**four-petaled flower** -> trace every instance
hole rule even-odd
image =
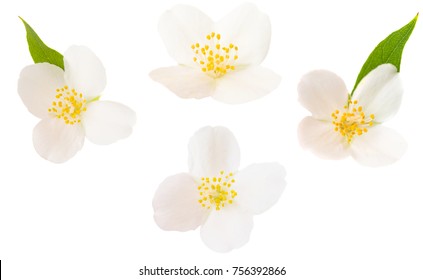
[[[180,97],[185,98],[202,98],[210,96],[219,101],[233,104],[247,102],[262,97],[277,87],[280,81],[280,77],[272,71],[260,66],[268,51],[270,40],[270,22],[268,16],[259,11],[253,4],[244,4],[215,24],[209,17],[194,7],[178,5],[165,13],[159,21],[159,31],[170,55],[180,64],[176,66],[156,69],[150,73],[152,79],[164,85]]]
[[[298,131],[300,143],[304,147],[310,149],[320,157],[331,159],[341,159],[350,155],[361,164],[369,166],[379,166],[393,163],[403,155],[407,146],[404,139],[396,132],[380,124],[392,117],[399,109],[403,90],[399,74],[395,66],[391,64],[383,64],[374,69],[365,77],[361,81],[357,87],[352,98],[350,98],[345,84],[338,76],[331,72],[323,70],[313,71],[303,76],[298,86],[299,100],[302,105],[312,113],[312,117],[307,117],[300,123]]]
[[[205,127],[196,132],[188,144],[189,154],[189,173],[180,173],[166,178],[160,185],[153,200],[154,218],[159,227],[165,230],[183,231],[194,230],[201,225],[201,238],[208,247],[219,252],[226,252],[244,245],[248,240],[253,224],[253,215],[259,214],[267,210],[277,202],[285,186],[285,170],[279,163],[264,163],[251,165],[238,172],[240,153],[238,144],[232,133],[224,127]]]
[[[106,84],[105,70],[99,59],[88,48],[80,46],[72,46],[64,53],[64,62],[65,70],[48,63],[40,63],[25,67],[21,72],[18,84],[18,93],[30,112],[41,120],[33,130],[33,143],[36,150],[43,158],[56,163],[62,163],[74,156],[82,147],[86,136],[92,142],[98,144],[109,144],[130,135],[136,120],[135,112],[121,104],[109,101],[97,101]]]

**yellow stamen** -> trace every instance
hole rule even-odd
[[[338,132],[344,137],[345,137],[348,143],[351,143],[355,136],[360,136],[368,132],[368,127],[373,126],[373,121],[375,118],[375,114],[370,114],[368,118],[363,111],[363,107],[358,105],[358,100],[350,101],[344,107],[345,111],[341,113],[339,110],[336,110],[331,114],[332,118],[332,123],[334,126],[334,131]]]
[[[48,112],[58,119],[63,119],[64,123],[69,125],[73,125],[81,122],[81,114],[87,110],[86,104],[87,102],[82,93],[77,93],[74,88],[70,90],[66,85],[62,88],[55,89],[60,94],[56,94],[53,102],[52,100],[51,106],[48,110]]]
[[[231,43],[230,43],[228,47],[222,46],[220,42],[221,34],[217,34],[213,32],[205,36],[208,42],[204,47],[197,43],[191,45],[191,49],[193,50],[194,54],[193,61],[197,63],[200,67],[201,71],[214,78],[218,78],[223,76],[229,71],[235,70],[235,65],[232,64],[239,58],[237,54],[238,47]]]
[[[200,198],[198,201],[200,205],[204,208],[209,209],[213,208],[218,211],[225,207],[225,206],[229,204],[233,204],[234,199],[238,194],[233,188],[229,190],[231,184],[228,182],[235,183],[235,179],[233,177],[233,172],[226,175],[224,171],[220,171],[219,176],[215,177],[205,177],[201,178],[202,183],[197,187],[199,191]]]

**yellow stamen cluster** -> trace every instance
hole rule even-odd
[[[333,121],[332,122],[335,127],[334,130],[338,132],[347,139],[349,144],[357,134],[359,136],[368,132],[368,127],[374,126],[374,121],[375,117],[373,113],[367,117],[363,111],[362,106],[358,106],[358,101],[356,100],[353,101],[349,100],[347,105],[344,106],[344,112],[342,113],[338,110],[334,111],[331,116]]]
[[[203,46],[198,43],[192,44],[191,48],[195,54],[193,60],[200,66],[202,71],[207,74],[215,78],[223,77],[228,71],[235,70],[234,62],[238,59],[237,50],[238,52],[238,47],[231,43],[226,47],[220,44],[221,35],[213,32],[206,36],[208,43]]]
[[[230,187],[235,183],[235,181],[233,173],[225,174],[225,172],[221,171],[218,177],[205,177],[201,178],[201,183],[198,187],[200,198],[198,201],[203,208],[209,209],[214,208],[219,211],[228,204],[232,204],[234,199],[237,195],[237,192]]]
[[[51,103],[52,107],[48,108],[48,112],[52,114],[56,117],[63,120],[67,125],[73,125],[81,122],[81,114],[87,110],[86,105],[86,100],[81,93],[76,92],[75,89],[69,89],[68,86],[63,86],[65,87],[56,89],[55,100]]]

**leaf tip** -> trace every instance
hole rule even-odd
[[[27,22],[20,16],[17,17],[22,21],[22,22],[24,25],[26,30],[28,31],[28,28],[31,28]]]
[[[410,25],[412,25],[414,28],[414,24],[415,25],[417,21],[419,16],[419,12],[418,12],[415,17],[411,20]]]

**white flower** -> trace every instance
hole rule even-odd
[[[159,227],[165,230],[183,231],[194,230],[201,225],[201,238],[208,247],[219,252],[226,252],[242,246],[248,241],[253,225],[253,215],[263,213],[277,202],[285,186],[285,170],[280,164],[272,163],[253,164],[238,172],[240,153],[238,144],[232,133],[224,127],[204,127],[195,133],[188,144],[189,154],[189,173],[180,173],[166,178],[160,185],[153,200],[154,218]]]
[[[277,87],[280,81],[280,77],[270,70],[259,66],[266,56],[270,42],[270,22],[268,16],[259,11],[253,4],[243,4],[215,24],[209,17],[194,7],[179,5],[166,12],[159,21],[159,31],[170,55],[180,64],[176,66],[156,69],[150,73],[152,79],[164,85],[180,97],[185,98],[202,98],[210,96],[222,102],[233,104],[247,102],[262,97]]]
[[[299,139],[302,146],[311,150],[320,157],[330,159],[341,159],[350,155],[361,164],[369,166],[379,166],[393,163],[404,154],[407,146],[403,138],[396,132],[380,124],[392,117],[399,109],[403,90],[399,75],[395,67],[390,64],[382,64],[361,80],[354,93],[353,97],[349,100],[349,95],[345,84],[338,76],[331,72],[323,70],[313,71],[303,76],[298,86],[299,98],[300,103],[312,113],[312,117],[306,117],[300,124],[298,130]]]
[[[18,84],[18,93],[30,112],[41,120],[35,127],[33,131],[33,143],[36,150],[43,158],[56,163],[63,163],[72,157],[82,148],[85,136],[94,144],[109,144],[130,135],[136,120],[135,112],[121,104],[109,101],[97,101],[106,84],[106,76],[104,67],[98,58],[88,48],[80,46],[72,46],[64,54],[65,71],[54,65],[47,63],[36,64],[25,67],[21,72]]]

